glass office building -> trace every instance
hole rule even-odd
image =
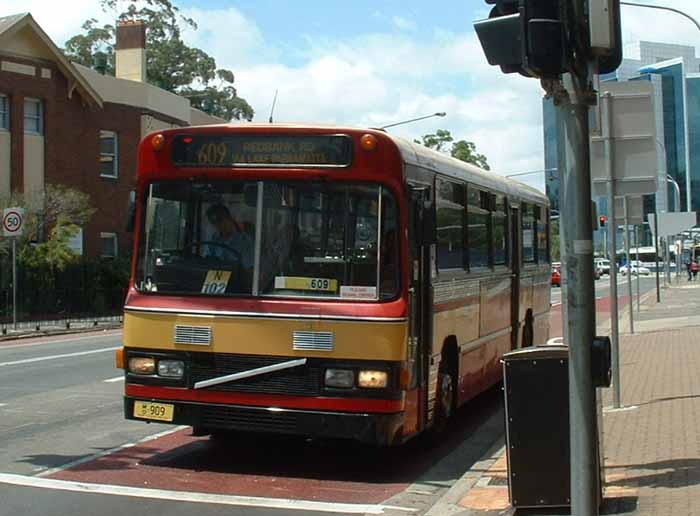
[[[654,106],[656,113],[659,181],[656,195],[645,196],[644,203],[645,216],[656,209],[660,211],[693,211],[700,213],[700,72],[700,60],[695,55],[695,47],[641,41],[624,47],[625,57],[617,71],[600,76],[601,81],[649,80],[654,86]],[[557,117],[552,101],[545,98],[543,102],[545,167],[556,166],[557,156]],[[558,205],[558,175],[547,183],[547,192],[553,205]],[[666,179],[668,173],[680,186],[680,206],[676,206],[674,187]],[[604,199],[596,199],[600,213],[605,215],[607,204]],[[645,239],[646,245],[651,243],[650,233],[647,228]],[[600,240],[600,235],[596,235],[596,241]]]

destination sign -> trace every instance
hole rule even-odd
[[[176,165],[198,167],[267,166],[332,167],[350,166],[352,157],[352,141],[348,136],[336,135],[283,135],[277,136],[241,134],[220,135],[212,134],[178,135],[173,142],[173,160]]]

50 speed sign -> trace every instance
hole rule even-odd
[[[18,236],[22,235],[24,219],[24,208],[7,208],[3,210],[3,220],[2,218],[3,232],[3,236]]]

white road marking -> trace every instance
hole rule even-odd
[[[7,362],[0,362],[0,367],[32,363],[50,360],[95,354],[104,352],[113,351],[121,348],[121,346],[117,347],[103,348],[99,349],[72,353],[57,355],[53,355],[13,361]]]
[[[35,477],[0,473],[0,483],[20,486],[44,488],[95,494],[102,494],[174,501],[266,508],[354,514],[384,514],[384,510],[391,510],[407,512],[417,512],[417,509],[383,505],[367,504],[334,503],[299,500],[212,494],[207,493],[187,492],[140,488],[123,486],[66,481]]]
[[[46,340],[38,342],[34,342],[21,344],[9,345],[5,346],[0,343],[0,351],[8,349],[30,347],[49,344],[58,343],[72,342],[84,340],[88,340],[103,339],[117,336],[121,335],[121,331],[111,333],[102,335],[97,335],[86,337],[79,337],[68,339],[50,340]]]
[[[125,379],[124,375],[121,375],[116,377],[104,380],[103,382],[106,383],[114,383],[122,381],[126,380]]]
[[[7,403],[0,403],[0,407],[4,407],[8,405]]]

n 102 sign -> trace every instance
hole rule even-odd
[[[2,226],[3,224],[3,235],[6,237],[14,237],[22,235],[24,223],[24,208],[13,207],[15,208],[5,208],[3,211]]]

